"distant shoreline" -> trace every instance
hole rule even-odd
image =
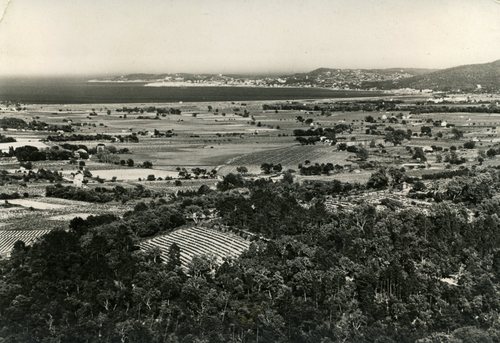
[[[215,86],[206,85],[193,87],[180,86],[164,87],[145,87],[141,82],[93,82],[68,80],[24,80],[14,80],[8,83],[0,83],[0,101],[9,101],[30,104],[76,104],[151,103],[201,102],[234,101],[263,101],[309,99],[323,99],[369,97],[389,95],[389,93],[381,91],[337,90],[324,88],[298,87]]]
[[[178,88],[204,88],[202,87],[211,88],[221,87],[226,88],[251,88],[274,89],[318,89],[332,91],[358,91],[363,92],[370,90],[352,89],[341,89],[324,87],[312,86],[289,85],[281,84],[270,86],[271,85],[248,84],[228,84],[212,82],[200,83],[177,81],[158,81],[136,80],[102,80],[95,79],[86,81],[89,83],[112,84],[143,84],[144,87]],[[381,89],[380,92],[384,92]]]

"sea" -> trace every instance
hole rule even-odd
[[[0,101],[8,101],[26,104],[94,104],[129,103],[157,103],[231,101],[274,100],[349,98],[354,97],[369,97],[381,95],[378,91],[333,90],[317,88],[271,88],[247,87],[144,87],[145,83],[131,82],[127,83],[105,82],[87,82],[88,79],[68,77],[48,78],[9,77],[0,79]]]

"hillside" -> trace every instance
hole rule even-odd
[[[363,83],[370,82],[381,82],[399,80],[436,71],[432,69],[400,68],[378,69],[345,69],[323,68],[319,68],[309,72],[295,74],[287,77],[287,84],[309,84],[313,86],[323,87],[344,88],[359,88]]]
[[[379,82],[366,82],[362,84],[364,88],[376,87],[381,89],[400,88],[429,89],[445,91],[456,90],[473,90],[480,89],[488,91],[496,91],[500,89],[500,60],[489,63],[465,65],[436,71],[430,73],[413,76],[409,78],[390,80]]]
[[[179,83],[215,86],[219,85],[250,86],[277,86],[300,87],[320,87],[342,89],[353,89],[360,88],[363,83],[368,82],[380,82],[404,79],[435,71],[431,69],[401,68],[377,69],[347,69],[319,68],[309,72],[284,75],[262,74],[249,75],[241,74],[191,74],[187,73],[165,74],[131,74],[96,80],[91,80],[91,82],[101,81],[110,82],[159,82],[163,85],[168,84]]]
[[[150,82],[161,82],[165,84],[176,82],[183,82],[188,85],[192,84],[213,86],[224,85],[306,87],[318,87],[340,89],[367,89],[371,88],[384,89],[410,88],[417,89],[430,89],[442,91],[461,90],[468,91],[480,89],[484,91],[495,91],[500,89],[500,59],[491,63],[464,65],[440,70],[417,68],[360,69],[319,68],[309,72],[286,75],[247,75],[195,74],[180,73],[174,74],[131,74],[112,78],[107,80],[113,82],[135,81]]]

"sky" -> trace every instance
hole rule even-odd
[[[466,64],[490,62],[500,58],[500,0],[207,0],[0,0],[0,75],[108,75],[140,72],[151,73],[187,72],[200,73],[287,73],[308,71],[320,67],[343,68],[379,68],[398,67],[443,68]]]

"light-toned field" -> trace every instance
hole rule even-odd
[[[311,176],[305,176],[299,175],[295,177],[295,181],[302,182],[308,180],[313,180],[330,181],[335,180],[347,183],[357,183],[362,184],[366,183],[369,179],[372,171],[356,171],[358,172],[353,172],[337,173],[329,175]]]
[[[161,142],[160,139],[155,141],[151,141],[143,145],[136,145],[131,147],[132,154],[127,154],[121,155],[126,159],[131,158],[138,161],[151,161],[156,169],[174,170],[177,167],[199,167],[206,168],[215,167],[225,163],[232,158],[243,155],[249,152],[258,151],[263,151],[282,146],[280,143],[264,143],[226,142],[202,144],[195,143],[191,144],[184,143],[180,144]]]
[[[20,206],[40,210],[48,210],[61,209],[66,207],[66,205],[61,204],[57,204],[51,203],[47,201],[38,201],[30,199],[11,199],[13,200],[9,200],[9,203]],[[49,198],[43,198],[45,199],[43,200],[47,199]]]
[[[326,163],[341,164],[346,163],[347,157],[352,154],[342,151],[338,151],[335,147],[319,144],[317,145],[295,145],[293,146],[259,152],[254,152],[240,156],[229,161],[228,165],[257,165],[259,166],[263,163],[283,164],[281,165],[288,168],[296,169],[299,164],[303,164],[307,159],[312,163]]]
[[[46,148],[49,146],[37,139],[17,138],[15,139],[18,141],[14,142],[4,143],[0,143],[0,151],[3,152],[8,152],[10,147],[14,148],[15,149],[19,147],[28,146],[33,146],[40,149]],[[11,135],[9,136],[15,137],[15,135]]]
[[[20,240],[24,242],[26,245],[30,245],[34,242],[40,237],[51,231],[49,230],[0,230],[0,257],[9,256],[12,249],[15,243]]]
[[[84,219],[86,219],[93,214],[89,213],[83,213],[73,212],[75,213],[71,213],[60,215],[55,216],[48,218],[49,220],[62,221],[68,221],[74,218],[78,217]]]
[[[115,177],[119,180],[123,180],[128,181],[132,180],[145,179],[149,175],[153,175],[157,178],[159,177],[163,178],[168,177],[175,178],[178,176],[178,172],[163,170],[156,169],[134,168],[123,168],[121,169],[110,169],[92,170],[93,176],[102,178],[106,180],[110,180]]]
[[[203,255],[215,258],[215,263],[221,263],[227,258],[234,258],[238,256],[249,247],[250,242],[234,234],[201,227],[189,227],[191,228],[179,229],[168,234],[159,236],[141,243],[141,248],[148,250],[157,248],[160,249],[162,257],[166,262],[168,259],[168,252],[171,245],[175,242],[180,248],[180,253],[181,263],[184,268],[187,268],[193,257]]]
[[[295,180],[335,180],[364,183],[375,169],[406,166],[408,175],[417,176],[461,167],[438,161],[446,152],[426,153],[427,163],[418,163],[407,148],[436,146],[446,149],[456,146],[458,155],[466,159],[465,167],[478,166],[478,155],[500,141],[500,115],[485,113],[440,113],[409,115],[408,111],[400,111],[405,121],[400,118],[397,123],[391,123],[390,117],[399,112],[334,112],[327,116],[318,111],[288,110],[264,111],[261,106],[275,101],[139,104],[117,104],[27,105],[27,112],[3,111],[0,116],[21,118],[27,121],[34,119],[51,124],[67,125],[71,121],[76,134],[92,135],[98,133],[113,135],[137,134],[139,143],[102,141],[69,141],[70,144],[82,144],[94,149],[100,143],[120,149],[127,148],[131,152],[115,156],[120,160],[134,159],[135,167],[131,168],[115,164],[99,162],[96,155],[85,161],[85,167],[95,176],[106,180],[102,184],[90,178],[88,187],[113,187],[119,185],[130,187],[141,185],[162,194],[173,193],[179,190],[196,190],[202,185],[215,186],[217,179],[181,180],[181,184],[170,181],[143,181],[150,175],[161,178],[178,176],[177,168],[191,169],[197,167],[209,170],[216,169],[219,177],[236,170],[240,166],[246,166],[251,177],[263,176],[260,166],[264,163],[281,164],[284,170],[295,170]],[[41,180],[26,182],[8,182],[1,186],[0,193],[28,193],[29,198],[10,201],[19,207],[1,208],[2,229],[27,229],[64,227],[73,216],[80,214],[121,213],[132,208],[134,204],[92,204],[44,198],[44,191],[49,182]],[[350,124],[353,130],[337,134],[339,142],[363,146],[369,150],[368,162],[374,165],[366,167],[352,152],[338,151],[337,147],[321,144],[300,146],[293,134],[294,129],[323,128],[333,127],[340,123]],[[1,133],[18,139],[17,145],[54,146],[58,143],[42,141],[56,132],[8,130]],[[298,166],[307,160],[312,164],[330,163],[346,167],[329,175],[301,176]],[[64,184],[70,184],[71,174],[77,171],[78,165],[62,161],[36,161],[32,167],[62,171],[66,178]],[[127,113],[116,111],[124,106],[145,108],[151,106],[181,109],[182,115],[168,114],[155,120],[155,113]],[[412,131],[412,139],[396,147],[384,141],[384,134],[389,127]],[[442,120],[454,125],[465,134],[459,141],[452,138],[452,128],[431,125],[428,120]],[[0,170],[14,170],[19,168],[19,162],[14,158],[0,158]],[[367,115],[374,116],[379,136],[365,131],[370,124],[364,121]],[[484,160],[483,166],[496,166],[500,164],[500,156]],[[433,137],[419,136],[422,126],[431,126]],[[471,139],[477,142],[474,149],[463,149],[463,144]],[[397,97],[409,103],[426,99],[422,97]],[[138,168],[145,161],[153,162],[153,169]],[[312,126],[298,121],[297,116],[312,120]],[[320,103],[328,100],[301,100],[300,103]],[[169,134],[154,138],[154,130]],[[14,143],[5,143],[0,149],[5,150]],[[369,147],[370,140],[377,141],[376,147]],[[94,110],[98,116],[88,116]],[[390,119],[381,120],[384,115]],[[116,182],[110,180],[115,176]],[[334,99],[340,101],[349,99]]]
[[[124,212],[133,208],[135,201],[129,204],[113,203],[101,204],[46,197],[37,197],[39,198],[17,199],[8,200],[8,203],[16,207],[0,208],[0,222],[3,224],[0,229],[15,230],[25,230],[52,229],[59,228],[66,229],[70,220],[79,216],[83,218],[90,214],[95,215],[111,213],[120,217]]]

